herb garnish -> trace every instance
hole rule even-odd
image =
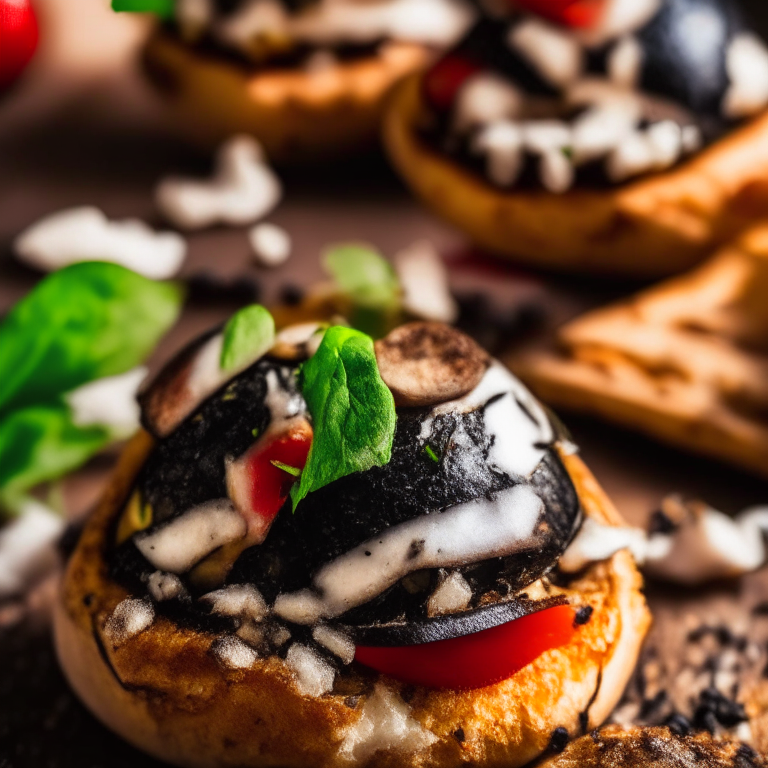
[[[223,334],[223,342],[220,365],[223,370],[231,370],[240,368],[249,363],[258,359],[268,351],[274,345],[275,335],[275,325],[271,314],[266,308],[260,305],[251,305],[238,311],[226,324]]]
[[[439,463],[439,457],[431,446],[427,444],[424,449],[425,454],[435,463]]]
[[[175,0],[112,0],[112,10],[116,12],[142,12],[153,13],[163,18],[172,18],[175,14]]]
[[[357,244],[337,245],[326,251],[323,258],[323,266],[353,305],[352,315],[349,319],[354,327],[376,338],[381,337],[402,321],[401,287],[395,271],[390,263],[376,251],[369,246]]]
[[[278,460],[271,460],[270,463],[274,466],[284,471],[293,476],[298,477],[301,475],[302,470],[298,468],[284,463]]]
[[[293,486],[291,493],[294,509],[307,494],[349,474],[387,464],[390,460],[396,422],[396,416],[393,396],[380,377],[371,338],[361,332],[341,326],[333,326],[327,330],[317,351],[299,370],[299,385],[313,420],[314,435],[308,458],[299,483]]]
[[[71,265],[44,278],[0,323],[0,505],[8,511],[18,509],[25,493],[38,483],[55,479],[79,466],[116,436],[107,425],[77,426],[65,396],[85,384],[128,371],[141,363],[177,318],[183,295],[177,284],[155,282],[115,264],[90,262]]]

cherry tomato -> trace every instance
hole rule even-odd
[[[38,41],[38,26],[36,16],[29,0],[0,0],[0,89],[8,86],[19,76],[34,54]]]
[[[273,436],[268,434],[254,446],[244,458],[238,461],[238,470],[231,473],[229,491],[239,509],[245,512],[251,538],[258,541],[263,539],[275,517],[286,501],[299,472],[304,468],[312,441],[312,430],[308,422],[302,419],[298,421],[289,429]]]
[[[455,55],[450,54],[434,64],[425,74],[422,82],[423,92],[428,104],[438,111],[447,111],[452,105],[460,86],[472,75],[482,68],[476,63],[468,59]]]
[[[483,687],[507,679],[548,650],[568,644],[576,631],[574,609],[566,605],[546,609],[496,627],[462,637],[417,645],[394,647],[356,647],[355,659],[362,664],[402,681],[430,688],[446,689],[470,689]]]
[[[607,4],[607,0],[514,0],[515,5],[555,22],[567,26],[583,28],[593,26],[598,20]]]

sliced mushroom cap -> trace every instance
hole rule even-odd
[[[397,328],[375,344],[376,357],[382,379],[392,392],[397,406],[412,407],[429,406],[459,398],[473,389],[479,384],[490,363],[489,355],[468,336],[445,324],[434,322],[415,322]]]
[[[195,393],[191,383],[194,371],[204,350],[209,349],[216,338],[221,338],[219,328],[195,340],[183,349],[166,364],[155,378],[144,386],[138,396],[143,426],[158,439],[167,436],[199,405],[202,399],[200,393]]]

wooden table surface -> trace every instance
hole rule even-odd
[[[94,204],[113,218],[136,217],[162,227],[151,198],[154,184],[167,173],[205,174],[211,161],[177,142],[164,124],[162,107],[143,83],[133,60],[144,31],[145,21],[109,13],[106,0],[38,0],[45,42],[24,83],[0,100],[0,314],[4,312],[41,277],[13,261],[11,250],[12,237],[39,217],[68,206]],[[185,278],[206,273],[225,283],[246,276],[258,282],[263,302],[275,301],[286,286],[308,286],[322,276],[317,256],[327,243],[354,240],[370,241],[388,255],[420,238],[432,239],[444,253],[459,253],[468,246],[460,235],[419,208],[379,156],[285,176],[286,199],[268,219],[288,229],[294,241],[294,255],[284,267],[268,272],[258,270],[251,260],[244,230],[222,228],[189,235],[190,254],[181,274]],[[46,610],[53,584],[46,584],[20,606],[0,606],[0,676],[0,768],[87,768],[155,765],[106,732],[73,698],[57,669],[51,647]],[[702,498],[727,512],[768,500],[767,482],[716,463],[693,457],[593,419],[563,414],[593,471],[630,522],[642,523],[668,492]],[[504,284],[534,284],[551,324],[584,307],[631,292],[636,287],[546,276],[525,277],[510,271]],[[151,362],[155,368],[173,349],[233,312],[236,302],[206,298],[190,300],[179,323],[164,340]],[[97,459],[65,483],[69,515],[81,516],[96,500],[114,457],[108,455]],[[761,576],[749,581],[750,596],[762,593],[768,600],[768,581]],[[460,293],[465,276],[458,272],[452,280]],[[735,585],[730,588],[736,600],[746,587]],[[658,598],[668,604],[670,593],[660,590]]]

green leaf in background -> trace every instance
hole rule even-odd
[[[32,487],[44,481],[56,479],[79,466],[109,442],[111,437],[108,429],[97,427],[80,428],[73,425],[68,406],[62,405],[56,406],[35,406],[15,411],[0,421],[0,500],[7,509],[13,509],[16,500]]]
[[[396,274],[391,264],[377,252],[368,246],[356,244],[337,245],[326,251],[323,258],[324,269],[332,276],[341,290],[352,301],[354,308],[353,315],[350,319],[354,327],[375,337],[381,337],[399,323],[401,311],[401,288]]]
[[[314,435],[308,458],[299,483],[292,487],[293,509],[307,494],[349,474],[387,464],[390,460],[396,422],[396,416],[393,396],[380,377],[371,337],[343,326],[333,326],[327,330],[317,351],[300,369],[299,384],[313,420]]]
[[[272,316],[268,310],[260,305],[251,305],[239,311],[229,320],[225,327],[220,365],[223,370],[231,370],[240,368],[261,357],[274,345],[275,335],[275,325]]]
[[[175,0],[112,0],[112,10],[116,12],[144,12],[156,14],[162,18],[172,18],[175,14]]]
[[[154,348],[159,340],[176,320],[181,307],[182,291],[176,284],[155,282],[115,264],[89,262],[75,264],[49,275],[15,306],[0,325],[0,418],[13,409],[36,404],[50,404],[59,400],[61,394],[96,379],[125,372],[139,364]]]

